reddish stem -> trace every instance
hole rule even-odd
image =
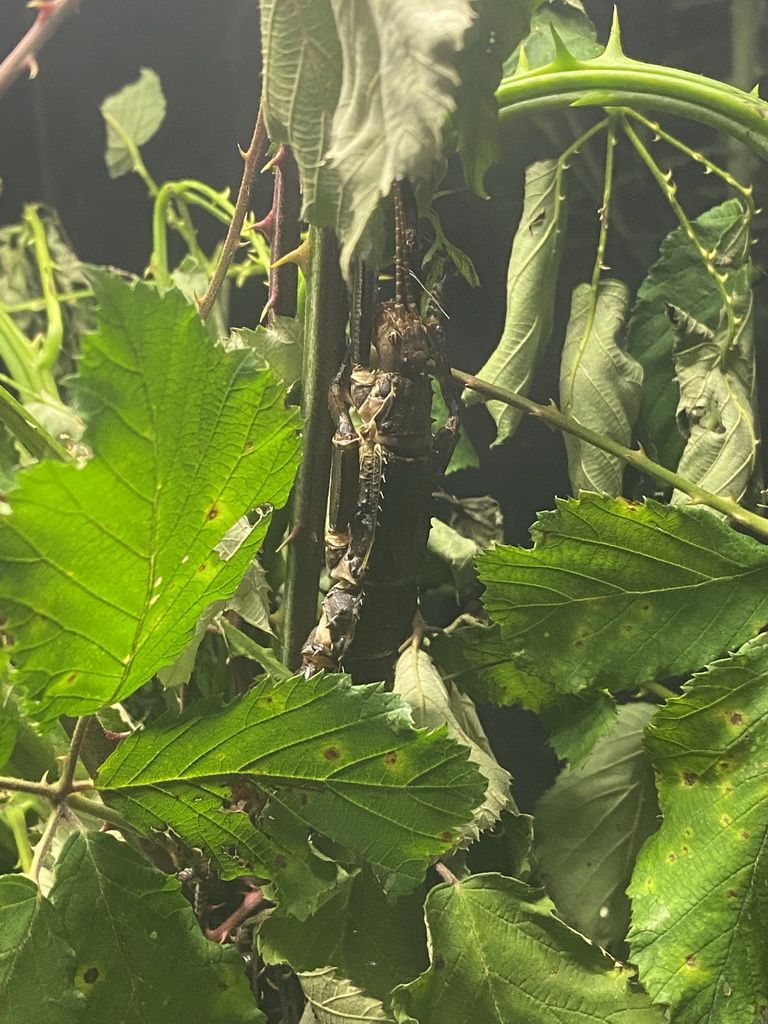
[[[36,67],[36,56],[64,19],[79,10],[80,0],[43,0],[38,6],[38,14],[33,24],[17,45],[0,64],[0,97],[4,94],[10,86],[21,74],[25,68],[33,69],[33,78]]]

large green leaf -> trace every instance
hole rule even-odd
[[[228,561],[219,556],[218,546],[242,515],[261,503],[280,505],[287,499],[298,455],[295,414],[285,411],[282,391],[266,372],[256,372],[245,350],[226,354],[213,343],[193,308],[175,290],[162,298],[149,284],[127,282],[116,274],[93,273],[100,306],[100,330],[86,339],[78,374],[70,384],[90,422],[85,437],[95,455],[83,468],[45,461],[22,472],[10,515],[0,518],[0,608],[15,642],[12,652],[19,682],[26,686],[42,717],[85,714],[128,696],[162,667],[172,663],[192,637],[197,618],[209,602],[233,595],[266,530],[266,515]]]
[[[765,924],[768,907],[768,769],[764,754],[768,740],[768,652],[762,637],[741,652],[714,665],[687,684],[684,693],[658,712],[647,734],[647,746],[657,772],[660,802],[664,816],[661,828],[642,848],[629,892],[633,903],[630,945],[642,979],[654,999],[670,1004],[678,1024],[742,1024],[764,1020],[768,1001],[768,947]]]
[[[642,367],[620,347],[619,342],[629,304],[629,290],[620,280],[604,279],[594,291],[590,284],[579,285],[574,291],[570,316],[562,355],[560,377],[560,403],[562,412],[583,425],[628,447],[631,443],[632,431],[639,410],[643,373]],[[623,460],[567,433],[564,437],[568,456],[569,475],[574,493],[584,490],[603,492],[616,496],[622,493]]]
[[[691,672],[755,635],[768,622],[768,548],[736,532],[703,509],[663,506],[649,499],[643,505],[588,493],[580,500],[558,501],[558,511],[541,513],[533,530],[533,550],[500,546],[479,556],[480,577],[487,586],[486,604],[522,668],[535,673],[563,692],[576,692],[588,684],[613,691],[635,687],[647,680]]]
[[[301,175],[305,217],[315,224],[338,226],[341,196],[337,172],[323,160],[330,141],[331,125],[341,88],[342,66],[341,50],[330,0],[260,0],[263,65],[263,99],[265,120],[271,139],[291,144]]]
[[[370,872],[365,869],[324,902],[312,917],[302,922],[284,914],[273,914],[259,929],[259,949],[267,962],[277,963],[284,961],[301,974],[327,966],[337,968],[339,974],[364,990],[367,995],[386,1002],[392,989],[399,984],[413,979],[428,967],[427,942],[423,910],[424,891],[419,890],[396,901],[387,898]]]
[[[666,309],[668,302],[680,307],[690,315],[713,330],[718,327],[722,298],[693,243],[681,226],[668,235],[662,243],[659,258],[651,268],[639,291],[627,328],[627,349],[643,366],[645,374],[639,421],[645,435],[644,440],[660,463],[675,470],[685,442],[677,429],[675,419],[679,396],[672,356],[675,337]],[[734,199],[704,213],[692,223],[703,248],[709,251],[726,245],[743,214],[742,205]]]
[[[299,1024],[368,1024],[373,1021],[382,1024],[393,1024],[392,1019],[385,1009],[380,1000],[368,995],[331,967],[304,973],[299,976],[303,992],[308,1002]]]
[[[272,800],[285,805],[309,832],[318,832],[368,860],[386,879],[386,888],[394,894],[410,890],[420,882],[428,860],[449,848],[484,796],[485,782],[475,766],[467,762],[467,749],[447,737],[444,727],[431,733],[413,730],[409,709],[396,695],[383,692],[382,683],[353,688],[347,677],[319,675],[309,680],[297,677],[281,682],[264,681],[242,699],[220,710],[201,701],[180,718],[165,719],[123,741],[99,772],[99,786],[108,800],[127,812],[143,815],[154,810],[191,845],[202,845],[191,818],[195,808],[210,818],[221,812],[222,799],[209,782],[218,779],[231,788],[234,801],[250,787],[254,799],[254,781],[266,794],[285,789]],[[271,835],[270,803],[257,818],[260,829]]]
[[[100,108],[107,125],[107,143],[105,159],[110,177],[116,178],[134,169],[134,159],[123,135],[115,128],[116,123],[124,134],[137,146],[141,146],[152,138],[164,120],[166,109],[166,102],[157,73],[150,69],[142,68],[138,79],[104,100]]]
[[[563,175],[557,161],[536,162],[527,169],[523,213],[512,245],[507,282],[507,304],[504,330],[496,350],[477,375],[484,380],[511,391],[526,394],[551,331],[556,285],[561,254],[566,210]],[[498,444],[512,436],[522,416],[521,412],[504,403],[490,400],[486,405],[497,423],[498,435],[494,444]],[[476,392],[466,389],[463,396],[468,405],[481,400]]]
[[[76,959],[58,913],[30,879],[15,875],[0,877],[0,1019],[5,1024],[72,1024],[83,1019],[84,999],[74,986]]]
[[[182,896],[178,882],[149,864],[135,849],[104,833],[79,833],[70,836],[61,852],[50,897],[74,945],[77,961],[76,985],[86,995],[87,1005],[84,1019],[89,1024],[149,1024],[188,1024],[192,1021],[203,1021],[207,1024],[255,1024],[266,1020],[255,1005],[239,952],[208,941],[201,932],[189,903]]]
[[[555,59],[556,47],[552,29],[556,31],[570,54],[581,60],[589,60],[599,55],[604,49],[597,41],[597,33],[594,25],[588,17],[580,0],[548,0],[536,12],[531,20],[530,31],[528,35],[505,63],[503,71],[505,76],[511,76],[516,72],[520,61],[520,50],[524,50],[527,67],[532,69],[546,65]]]
[[[487,1024],[633,1024],[662,1024],[663,1014],[651,1006],[646,996],[630,990],[631,973],[553,916],[554,905],[540,891],[500,874],[474,875],[464,882],[433,888],[427,899],[427,918],[432,944],[432,967],[417,980],[398,989],[393,996],[399,1023],[408,1024],[463,1024],[469,1019]]]
[[[676,308],[671,315],[678,336],[675,348],[675,366],[680,395],[677,416],[681,431],[688,440],[677,469],[678,474],[712,492],[741,501],[754,474],[759,444],[759,428],[756,414],[755,365],[752,296],[748,280],[744,280],[745,293],[738,295],[735,312],[739,319],[734,338],[730,336],[726,317],[722,317],[719,331],[714,332]],[[672,504],[689,504],[693,499],[677,489],[672,496]],[[739,272],[743,280],[750,273],[747,268]]]
[[[551,789],[538,801],[534,823],[534,847],[542,879],[560,914],[567,923],[600,945],[617,952],[626,935],[629,922],[629,901],[625,893],[640,846],[658,826],[658,811],[653,773],[647,753],[642,746],[643,730],[656,709],[649,705],[628,705],[621,708],[614,729],[597,744],[581,770],[561,774]]]

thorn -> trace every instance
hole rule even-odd
[[[264,173],[274,168],[278,168],[283,161],[285,157],[286,148],[284,144],[281,144],[275,154],[264,166],[261,173]]]
[[[558,65],[557,70],[574,70],[582,67],[582,64],[571,54],[562,38],[557,31],[553,22],[550,22],[550,29],[555,45],[555,56],[552,63]]]
[[[261,323],[266,319],[269,313],[274,307],[277,301],[277,287],[273,287],[270,291],[265,305],[260,316],[259,321]]]
[[[295,523],[288,535],[284,539],[277,548],[275,554],[279,553],[287,546],[295,541],[301,532],[301,523]]]
[[[260,231],[264,234],[269,241],[271,241],[274,233],[275,223],[275,212],[272,208],[267,215],[261,220],[256,222],[252,225],[252,229]]]
[[[36,78],[39,72],[39,66],[35,56],[30,54],[25,60],[24,64],[29,70],[29,77],[31,81]]]
[[[618,7],[614,6],[612,24],[611,30],[608,42],[602,56],[612,58],[625,58],[621,43],[621,34],[618,11]]]
[[[29,0],[26,6],[30,9],[38,9],[38,19],[41,23],[48,19],[58,5],[60,0]]]
[[[517,73],[525,73],[529,71],[530,67],[526,51],[522,42],[520,45],[517,69]]]
[[[308,272],[310,253],[310,244],[308,239],[305,239],[297,248],[286,254],[270,265],[270,270],[291,263],[296,264],[306,276]]]

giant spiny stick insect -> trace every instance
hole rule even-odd
[[[302,671],[308,677],[321,670],[336,670],[343,665],[357,683],[390,679],[398,648],[411,634],[417,606],[416,577],[428,540],[430,500],[436,479],[445,470],[458,438],[458,397],[444,353],[442,331],[436,315],[422,319],[413,294],[411,265],[415,234],[406,217],[407,183],[396,182],[393,190],[395,215],[395,297],[378,305],[372,331],[377,368],[346,360],[330,387],[330,404],[337,426],[334,438],[325,562],[334,583],[324,599],[320,621],[304,645]],[[431,372],[439,382],[450,416],[433,437],[431,422]]]

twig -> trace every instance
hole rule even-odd
[[[232,932],[250,916],[263,903],[265,898],[261,889],[257,889],[244,894],[241,904],[229,917],[214,929],[205,929],[205,937],[214,943],[223,944]]]
[[[239,246],[243,225],[249,208],[252,185],[256,171],[266,152],[268,142],[263,113],[263,104],[260,104],[251,141],[248,149],[244,154],[244,168],[234,213],[222,249],[214,274],[205,294],[198,304],[200,316],[204,321],[208,317],[227,274],[228,269]]]
[[[539,418],[552,428],[576,436],[600,449],[616,456],[665,485],[670,485],[688,495],[694,504],[707,505],[762,537],[768,538],[768,520],[743,508],[732,498],[726,498],[708,491],[649,459],[641,449],[636,450],[630,449],[560,413],[554,405],[544,406],[458,370],[454,370],[453,374],[465,387],[475,391],[487,400],[499,401]]]
[[[78,719],[71,737],[70,745],[63,766],[62,775],[57,787],[62,796],[68,795],[73,789],[73,781],[80,749],[91,721],[91,716],[83,716]]]
[[[38,882],[40,873],[44,865],[45,860],[51,848],[57,830],[64,813],[63,805],[57,805],[51,812],[48,818],[40,840],[35,848],[33,859],[29,874],[33,881]]]
[[[47,783],[41,782],[37,782],[11,777],[0,777],[0,790],[22,792],[51,799],[55,792],[55,787]]]
[[[36,20],[17,45],[0,64],[0,96],[2,96],[27,66],[30,70],[32,78],[36,73],[36,56],[61,23],[66,17],[79,11],[80,0],[50,0],[28,5],[40,8]]]
[[[459,880],[443,863],[439,861],[435,863],[435,869],[444,882],[454,885],[459,885]]]

